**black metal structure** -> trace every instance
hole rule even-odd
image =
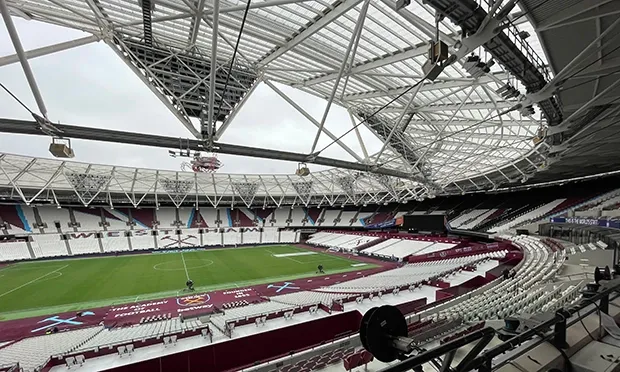
[[[435,348],[405,359],[398,363],[385,368],[380,372],[402,372],[414,370],[424,364],[443,357],[442,371],[464,372],[471,371],[489,372],[499,369],[508,362],[506,361],[493,364],[495,358],[511,350],[536,336],[540,336],[538,340],[517,351],[511,358],[521,355],[545,342],[550,342],[560,350],[566,347],[566,329],[597,310],[607,313],[609,309],[609,304],[612,294],[620,290],[620,278],[603,283],[597,293],[585,298],[577,305],[564,309],[560,309],[548,320],[535,327],[514,336],[503,343],[484,352],[484,348],[496,334],[495,329],[488,327],[477,331],[447,343]],[[451,361],[458,349],[475,341],[479,341],[474,346],[456,367],[451,367],[446,361]],[[620,294],[615,293],[614,299],[620,296]],[[581,311],[591,306],[591,308],[582,313]],[[592,307],[597,301],[598,305]]]
[[[501,64],[524,84],[528,93],[534,93],[543,88],[549,80],[549,76],[544,64],[529,45],[518,36],[516,30],[508,28],[484,44],[485,49]],[[488,13],[480,5],[478,1],[472,0],[426,0],[425,3],[431,5],[435,10],[461,27],[466,34],[472,34],[477,31]],[[562,121],[563,117],[562,110],[555,96],[538,103],[549,125],[554,125]],[[512,39],[507,35],[513,33]]]

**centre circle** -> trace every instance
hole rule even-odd
[[[188,270],[193,269],[203,268],[211,265],[214,263],[212,260],[204,259],[185,259],[185,267],[183,266],[183,262],[175,260],[167,261],[159,263],[153,266],[154,270],[169,271],[183,271],[187,268]]]

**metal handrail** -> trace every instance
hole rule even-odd
[[[552,338],[554,344],[565,343],[566,328],[575,324],[599,309],[605,312],[612,294],[620,290],[620,280],[610,281],[611,286],[590,298],[586,298],[579,304],[566,309],[559,309],[552,318],[535,327],[521,333],[469,360],[466,364],[457,366],[456,371],[463,372],[475,370],[482,371],[491,371],[499,368],[515,358]],[[398,363],[381,370],[381,372],[395,372],[408,371],[414,367],[422,365],[444,355],[456,352],[461,347],[473,342],[495,334],[495,329],[488,327],[435,348],[406,359]],[[534,336],[543,336],[524,347],[515,354],[511,355],[510,359],[494,366],[492,364],[493,359],[534,338]],[[554,332],[545,334],[550,327],[554,327]],[[584,313],[579,312],[587,307],[592,307]],[[616,293],[611,299],[619,298],[620,294]],[[598,301],[602,302],[599,306],[591,306]],[[578,315],[573,319],[569,318]]]

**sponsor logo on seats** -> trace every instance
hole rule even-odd
[[[211,300],[209,299],[211,299],[209,294],[202,294],[200,295],[195,295],[178,298],[176,300],[178,305],[181,306],[185,307],[201,305],[205,304]]]

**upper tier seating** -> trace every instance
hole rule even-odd
[[[369,243],[380,239],[380,237],[359,235],[333,233],[321,232],[313,235],[307,242],[314,245],[326,247],[340,248],[346,250],[356,250],[357,247],[365,245]]]
[[[538,207],[531,210],[515,218],[504,222],[496,226],[489,229],[488,231],[502,232],[520,225],[537,219],[543,216],[551,211],[567,199],[557,199]]]

